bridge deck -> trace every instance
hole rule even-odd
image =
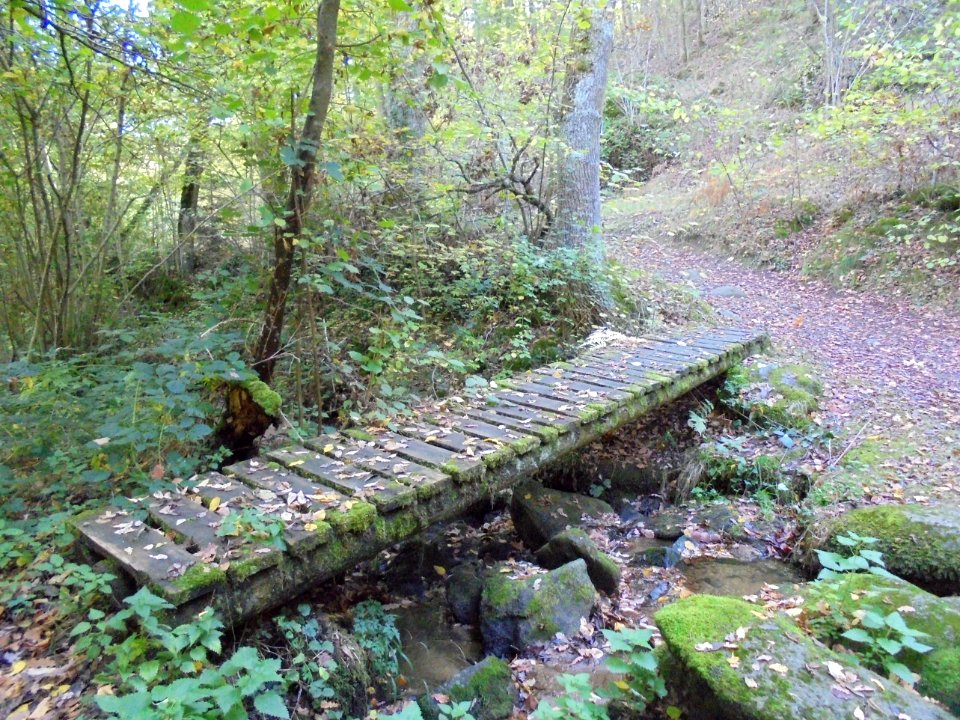
[[[481,498],[506,487],[546,463],[665,404],[723,372],[760,349],[768,341],[763,334],[729,328],[704,331],[684,338],[648,337],[634,349],[591,351],[573,360],[526,372],[470,397],[448,399],[423,409],[418,420],[398,419],[394,429],[323,436],[200,476],[187,488],[135,499],[132,508],[108,507],[77,518],[75,525],[86,544],[96,553],[113,560],[126,573],[172,602],[184,614],[212,602],[229,620],[241,620],[296,595],[310,585],[332,577],[438,521],[454,517]]]

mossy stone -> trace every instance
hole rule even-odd
[[[509,578],[510,566],[495,567],[487,576],[481,599],[481,630],[485,648],[489,653],[503,657],[515,651],[522,651],[533,643],[551,640],[558,632],[571,635],[579,630],[580,619],[588,616],[596,600],[596,591],[590,579],[584,559],[577,559],[546,574],[519,579]]]
[[[519,699],[519,692],[513,681],[511,669],[508,664],[501,659],[494,656],[489,656],[480,662],[462,671],[438,689],[438,694],[447,695],[452,703],[471,702],[470,714],[478,720],[505,720],[513,715],[514,708]],[[421,709],[426,720],[437,720],[440,716],[436,702],[431,696],[424,696],[420,701]]]
[[[881,552],[887,567],[892,573],[936,594],[957,594],[960,590],[960,512],[946,505],[907,505],[881,505],[854,509],[827,522],[821,533],[823,549],[845,554],[847,550],[835,538],[852,532],[864,537],[878,538],[872,549]]]
[[[511,514],[515,526],[521,538],[528,547],[535,550],[567,528],[579,526],[583,515],[595,518],[615,512],[611,506],[601,500],[583,495],[544,488],[541,484],[535,481],[529,481],[519,485],[514,489],[511,504]]]
[[[758,393],[753,391],[748,393],[751,417],[787,427],[803,428],[809,425],[810,421],[808,416],[818,408],[820,398],[823,392],[823,385],[809,366],[795,364],[779,364],[755,363],[747,368],[747,378],[749,382],[767,389]]]
[[[703,720],[734,718],[738,720],[831,720],[856,716],[853,711],[867,704],[864,699],[851,693],[844,697],[832,692],[836,682],[830,674],[827,663],[836,663],[857,678],[853,685],[878,688],[870,697],[870,708],[881,717],[897,717],[906,714],[914,720],[946,720],[952,716],[939,707],[851,662],[849,655],[838,654],[808,638],[796,624],[784,615],[766,615],[762,608],[737,599],[702,595],[691,597],[668,606],[656,614],[655,618],[671,657],[666,666],[673,669],[665,676],[690,716]],[[738,636],[743,638],[734,642],[736,649],[723,649],[722,645],[731,634]]]
[[[918,688],[922,693],[942,702],[955,713],[960,713],[960,610],[951,603],[902,580],[882,577],[869,573],[848,573],[832,581],[808,583],[802,591],[810,627],[826,642],[841,642],[854,652],[864,649],[863,645],[844,639],[841,634],[852,627],[852,622],[843,622],[843,618],[852,621],[856,612],[872,607],[884,614],[909,606],[913,611],[901,612],[910,628],[927,634],[919,640],[935,649],[931,653],[921,654],[905,649],[896,657],[922,678]]]
[[[579,558],[585,560],[590,578],[596,588],[607,594],[614,594],[620,586],[621,574],[619,565],[609,556],[602,551],[582,528],[568,528],[554,537],[536,552],[536,557],[539,564],[548,569],[554,569]]]

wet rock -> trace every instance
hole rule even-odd
[[[671,586],[669,582],[665,581],[661,581],[651,590],[646,599],[646,603],[654,603],[669,593]]]
[[[456,622],[468,625],[479,625],[481,596],[483,591],[485,568],[479,560],[459,565],[449,572],[446,585],[446,591],[447,605],[451,614]]]
[[[477,720],[504,720],[512,715],[519,698],[519,692],[513,681],[509,665],[497,657],[489,656],[480,662],[462,671],[438,689],[437,694],[449,696],[450,703],[471,702],[470,712]],[[437,701],[429,694],[419,701],[425,720],[437,720],[440,716]]]
[[[619,566],[612,558],[600,550],[594,541],[581,528],[570,528],[556,535],[536,552],[537,563],[548,569],[555,569],[571,561],[581,558],[585,561],[590,578],[596,588],[609,595],[615,593],[620,586],[621,574]]]
[[[687,511],[679,508],[673,508],[662,511],[645,522],[645,527],[653,531],[654,535],[657,539],[674,541],[683,535],[684,529],[688,523],[687,515]]]
[[[819,539],[819,547],[845,555],[850,551],[836,541],[839,536],[851,533],[879,539],[869,549],[881,552],[887,568],[894,574],[938,595],[960,594],[960,511],[947,505],[931,505],[907,504],[874,506],[855,509],[822,523],[811,536],[813,547],[807,546],[801,558],[814,570],[820,565],[813,550]]]
[[[559,633],[570,635],[579,630],[581,618],[588,616],[596,600],[596,591],[590,579],[585,561],[578,559],[545,574],[514,580],[500,569],[510,570],[509,566],[494,567],[488,575],[481,598],[481,631],[486,651],[500,657],[523,650],[533,643],[547,641]]]
[[[668,541],[646,538],[636,538],[626,550],[629,557],[629,563],[636,567],[666,567],[667,553],[672,544]]]
[[[581,525],[583,516],[598,518],[603,515],[614,513],[612,507],[605,502],[592,497],[545,488],[537,482],[527,482],[516,487],[512,493],[511,512],[515,528],[526,545],[535,550],[568,527],[577,527]]]
[[[685,578],[687,588],[694,593],[737,597],[758,594],[765,584],[775,585],[784,589],[802,581],[802,576],[795,567],[783,561],[773,560],[745,561],[728,558],[717,558],[699,557],[685,562],[681,567]]]
[[[397,628],[401,639],[403,656],[400,660],[400,671],[406,681],[405,693],[421,693],[433,690],[482,657],[482,646],[470,628],[454,625],[447,619],[442,596],[435,596],[422,603],[408,607],[401,607],[391,611],[396,615]]]
[[[802,594],[806,600],[805,607],[809,616],[817,621],[811,624],[824,642],[841,642],[854,652],[863,652],[864,646],[844,638],[842,634],[852,626],[855,614],[871,607],[884,616],[897,608],[912,608],[901,613],[910,628],[927,634],[918,640],[934,649],[930,652],[921,654],[904,648],[897,656],[898,660],[920,675],[919,691],[942,702],[954,713],[960,713],[960,608],[946,598],[942,599],[902,580],[881,577],[868,573],[850,573],[828,583],[810,583],[804,586]]]
[[[655,619],[667,647],[662,667],[666,679],[689,716],[704,720],[735,718],[739,720],[830,720],[856,717],[855,710],[868,717],[898,718],[905,715],[914,720],[947,720],[953,716],[942,708],[852,662],[851,656],[836,653],[806,636],[796,624],[783,615],[765,615],[760,607],[735,599],[701,595],[676,602],[657,612]],[[739,633],[735,649],[722,649],[726,637]]]

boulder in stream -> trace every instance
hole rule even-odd
[[[447,604],[451,614],[458,623],[469,625],[478,625],[480,616],[480,605],[486,569],[481,561],[473,561],[458,565],[447,575],[446,592]]]
[[[481,631],[486,652],[502,657],[522,651],[532,643],[548,641],[558,633],[571,635],[579,630],[581,618],[588,617],[596,601],[596,592],[583,559],[578,559],[545,574],[515,579],[509,576],[510,566],[494,567],[487,576],[481,600]]]
[[[681,600],[660,610],[655,617],[667,650],[661,666],[666,680],[692,717],[704,720],[735,718],[739,720],[833,720],[837,718],[895,718],[907,716],[913,720],[947,720],[953,716],[939,706],[851,661],[851,656],[837,653],[811,639],[787,616],[769,613],[762,608],[733,598],[700,595]]]
[[[586,563],[590,578],[596,588],[607,594],[614,594],[620,586],[621,574],[619,565],[608,555],[604,553],[582,528],[569,528],[555,536],[536,552],[537,563],[548,569],[554,569],[581,557]]]
[[[918,691],[942,702],[954,713],[960,715],[960,609],[947,599],[942,599],[902,580],[882,577],[869,573],[848,573],[833,581],[809,583],[801,589],[810,626],[826,642],[840,642],[855,652],[862,652],[866,646],[843,637],[843,633],[859,624],[856,614],[870,608],[882,615],[898,611],[909,628],[927,634],[917,640],[933,648],[929,653],[917,653],[905,648],[897,654],[897,659],[920,676]]]
[[[471,702],[470,714],[478,720],[505,720],[513,715],[514,708],[519,699],[519,691],[513,681],[511,669],[505,661],[493,656],[488,656],[483,660],[462,671],[449,681],[438,688],[436,695],[447,696],[450,703]],[[438,720],[440,716],[437,702],[434,696],[424,695],[419,702],[425,720]]]
[[[851,551],[837,542],[839,536],[854,533],[863,537],[878,538],[869,548],[882,553],[886,567],[892,573],[936,594],[944,595],[960,593],[960,510],[945,504],[905,504],[901,505],[881,505],[858,508],[821,523],[814,532],[820,548],[846,555]],[[803,555],[804,562],[815,569],[818,565],[817,556],[809,545]]]
[[[614,514],[613,508],[606,502],[589,496],[549,489],[534,480],[517,486],[512,493],[511,512],[514,525],[523,542],[534,551],[568,527],[580,527],[584,515],[595,518],[608,514]]]

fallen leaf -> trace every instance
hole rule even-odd
[[[775,672],[782,674],[786,674],[790,671],[786,666],[779,663],[771,663],[768,667]]]
[[[209,510],[214,513],[221,504],[221,499],[217,496],[212,498],[209,504]]]

